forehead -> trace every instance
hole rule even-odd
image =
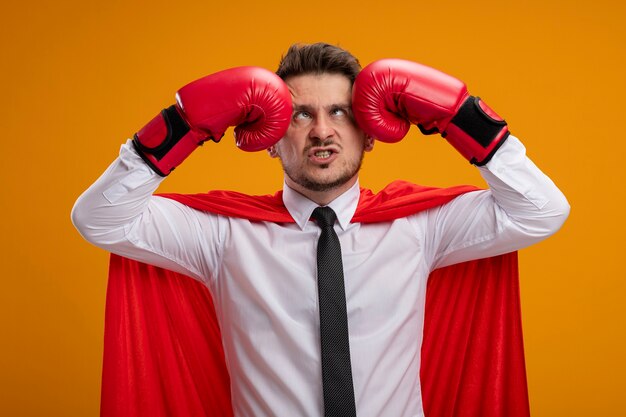
[[[292,96],[294,105],[300,105],[305,104],[309,105],[348,104],[351,102],[351,82],[346,76],[339,74],[309,74],[294,76],[287,79],[286,83]]]

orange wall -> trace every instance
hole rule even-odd
[[[472,91],[507,118],[513,132],[522,138],[535,162],[558,183],[573,205],[571,217],[558,235],[521,253],[523,311],[531,403],[535,417],[616,416],[626,414],[625,271],[620,264],[626,231],[623,217],[626,143],[620,135],[624,124],[626,16],[624,3],[616,0],[574,1],[570,0],[345,2],[225,1],[107,1],[52,0],[4,4],[0,28],[2,101],[1,251],[3,269],[0,296],[0,416],[89,416],[98,414],[107,254],[83,241],[72,227],[68,215],[75,199],[105,168],[115,156],[122,141],[172,101],[177,88],[205,74],[237,65],[259,65],[274,70],[280,56],[292,42],[328,41],[349,48],[365,64],[382,57],[401,57],[434,66],[466,81]],[[380,144],[366,159],[361,183],[377,190],[396,177],[430,185],[483,184],[478,174],[438,137],[424,137],[414,128],[403,142],[395,145]],[[198,192],[216,187],[265,194],[281,186],[279,163],[263,154],[240,153],[227,136],[220,145],[207,144],[167,180],[160,191]]]

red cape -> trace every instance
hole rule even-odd
[[[220,332],[210,294],[204,284],[180,274],[113,255],[111,259],[106,309],[101,413],[102,417],[232,416],[228,373],[224,361]],[[422,395],[425,413],[429,417],[529,417],[529,409],[522,336],[516,252],[505,255],[458,264],[434,271],[428,280],[421,372]],[[476,188],[464,186],[442,189],[422,187],[403,182],[394,182],[377,194],[362,189],[359,204],[352,222],[378,222],[392,220],[446,203],[458,195]],[[282,192],[266,196],[249,196],[235,192],[216,191],[206,194],[188,195],[172,194],[164,195],[196,209],[257,221],[294,222],[282,203]]]

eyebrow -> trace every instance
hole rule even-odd
[[[294,104],[293,107],[293,111],[304,111],[310,113],[314,113],[315,109],[311,106],[307,104]],[[337,109],[337,108],[346,110],[350,111],[352,109],[351,108],[350,104],[346,103],[341,103],[343,104],[331,104],[327,106],[324,106],[324,109],[328,110]]]

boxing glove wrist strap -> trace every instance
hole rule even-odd
[[[509,135],[507,123],[484,103],[479,97],[470,96],[461,106],[442,135],[447,140],[464,156],[473,164],[480,166],[485,165]]]
[[[165,109],[138,132],[134,135],[133,142],[135,148],[144,161],[159,175],[166,176],[196,148],[207,139],[191,129],[178,110],[177,106],[173,105]]]

